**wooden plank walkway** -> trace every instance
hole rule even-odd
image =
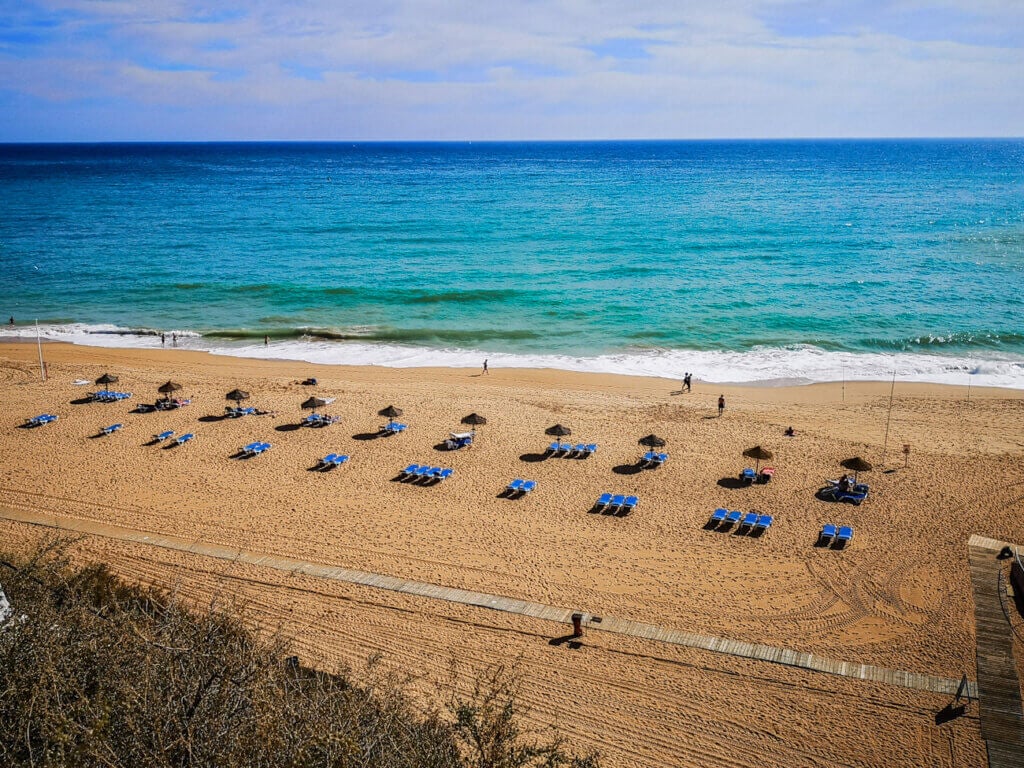
[[[959,680],[919,673],[835,660],[784,648],[686,632],[644,623],[605,616],[596,622],[593,615],[576,609],[562,608],[528,601],[340,567],[297,560],[272,554],[252,552],[165,535],[149,533],[94,521],[3,507],[0,511],[0,519],[158,547],[354,584],[521,615],[568,625],[574,612],[584,613],[584,624],[592,631],[608,632],[850,678],[889,684],[911,689],[953,695],[958,690]],[[971,681],[968,692],[973,698],[977,695],[976,685]]]
[[[993,768],[1024,766],[1024,712],[1022,708],[1021,690],[1014,658],[1012,629],[1004,612],[999,592],[1000,561],[996,557],[1007,543],[973,535],[968,543],[970,567],[975,606],[977,669],[977,682],[981,729],[988,751],[989,765]]]

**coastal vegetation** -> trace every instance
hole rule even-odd
[[[359,679],[348,670],[330,673],[302,666],[280,632],[256,632],[244,622],[244,611],[225,602],[198,611],[179,595],[124,584],[103,565],[73,566],[62,542],[51,542],[24,558],[1,552],[0,581],[12,607],[0,626],[0,764],[14,768],[22,766],[320,766],[394,768],[502,768],[537,767],[597,768],[596,756],[573,757],[557,734],[536,735],[524,727],[515,674],[499,668],[480,671],[468,687],[445,681],[432,704],[410,696],[404,681],[370,667]]]

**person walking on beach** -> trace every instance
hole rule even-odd
[[[488,375],[488,362],[486,358],[483,363],[483,368],[482,375]]]
[[[721,417],[724,411],[725,407],[725,400],[724,395],[720,395],[718,399],[718,416]]]
[[[692,373],[687,372],[684,377],[684,381],[683,381],[686,393],[691,391],[691,379]]]

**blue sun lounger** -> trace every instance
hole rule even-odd
[[[835,544],[844,546],[852,540],[854,533],[853,528],[848,526],[840,526],[835,538]]]
[[[619,513],[625,515],[634,511],[639,501],[637,496],[630,495],[625,497],[625,498],[619,507]]]
[[[47,414],[42,414],[25,420],[26,425],[32,427],[38,427],[58,420],[57,415]]]
[[[404,469],[400,471],[398,475],[400,479],[405,480],[413,477],[420,468],[418,464],[410,464]]]
[[[741,471],[739,478],[743,481],[751,484],[755,482],[757,478],[757,474],[755,473],[754,469],[750,468],[746,468]]]
[[[524,495],[529,493],[533,491],[537,486],[537,481],[531,480],[526,480],[522,486],[521,491]]]
[[[183,444],[189,441],[195,437],[194,433],[186,433],[175,438],[175,444],[179,445]]]
[[[833,524],[824,524],[819,535],[819,542],[826,544],[830,544],[837,534],[837,526]]]
[[[773,517],[770,515],[759,515],[757,520],[754,526],[754,530],[763,533],[769,529],[773,521]]]
[[[444,481],[453,475],[455,469],[449,468],[433,468],[432,477],[438,482]]]
[[[334,461],[337,457],[337,454],[331,453],[324,457],[319,460],[318,466],[322,468],[334,465]]]
[[[626,498],[625,494],[615,494],[612,498],[606,508],[606,511],[619,511],[625,502]]]
[[[119,430],[124,426],[120,423],[116,423],[100,429],[103,435],[109,435]]]
[[[652,459],[648,463],[648,467],[653,469],[662,466],[667,460],[669,456],[667,453],[654,453]]]
[[[711,515],[708,522],[709,525],[717,525],[725,521],[728,515],[728,510],[724,508],[717,508]]]
[[[516,478],[508,484],[505,491],[512,493],[517,493],[521,492],[525,481],[519,478]]]
[[[604,510],[611,502],[613,497],[611,493],[602,493],[599,497],[595,503],[595,509],[600,510]]]
[[[752,528],[757,521],[758,517],[758,514],[753,512],[749,512],[744,515],[741,523],[739,528],[745,528],[747,529]]]
[[[171,438],[174,434],[173,430],[169,430],[160,433],[153,436],[153,440],[157,442],[162,442]]]
[[[333,461],[334,466],[340,466],[344,464],[351,458],[347,455],[336,455]]]
[[[734,525],[739,523],[742,517],[742,511],[734,510],[729,512],[727,516],[725,521],[727,524]]]

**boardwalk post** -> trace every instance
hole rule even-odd
[[[582,623],[583,615],[582,613],[572,613],[573,637],[583,637],[583,632]]]

